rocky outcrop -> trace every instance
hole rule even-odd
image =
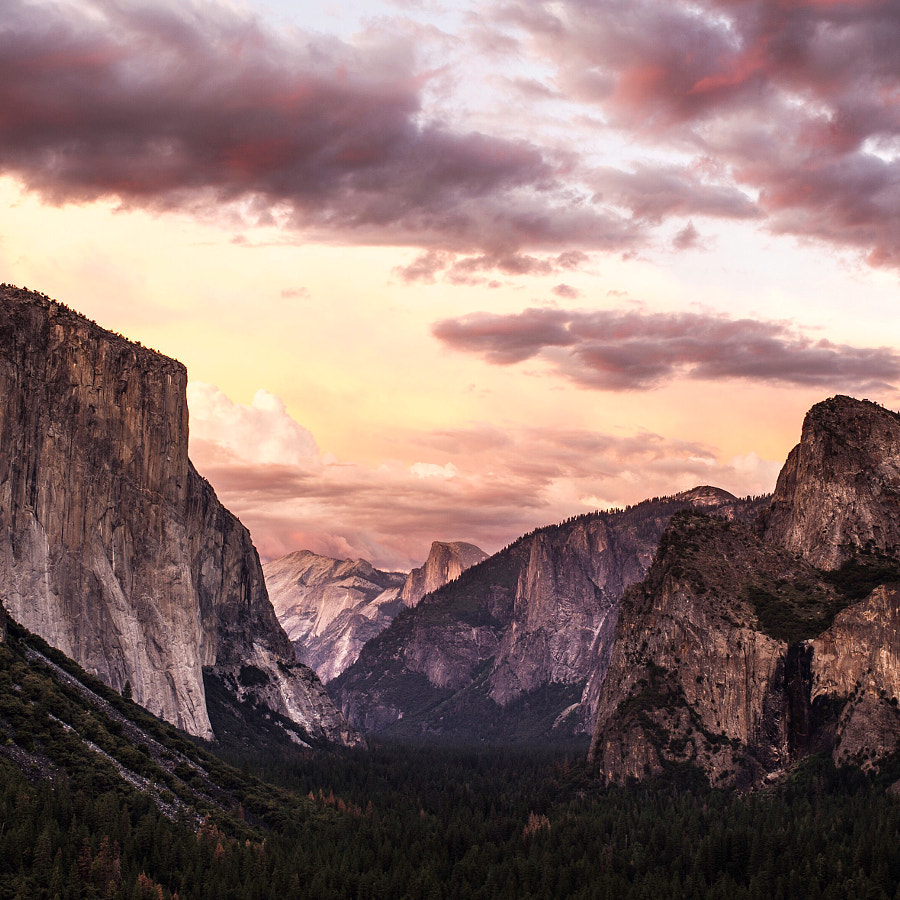
[[[324,683],[332,680],[356,660],[363,645],[387,627],[403,606],[399,593],[407,577],[402,573],[380,571],[364,560],[337,560],[302,549],[264,565],[263,569],[269,594],[278,619],[294,646],[297,659],[313,668]]]
[[[765,539],[798,553],[818,567],[831,570],[839,568],[860,547],[896,553],[900,548],[900,415],[868,401],[837,396],[815,405],[805,417],[800,442],[791,452],[779,476],[770,508],[761,517],[760,530]]]
[[[756,501],[740,501],[724,491],[704,487],[684,495],[647,501],[629,509],[585,515],[535,532],[463,573],[458,579],[424,598],[415,609],[402,613],[384,633],[367,644],[354,664],[328,687],[351,722],[364,729],[404,735],[441,734],[467,739],[508,740],[515,736],[542,739],[591,729],[592,713],[614,635],[618,603],[625,588],[645,575],[662,531],[673,513],[696,502],[740,519]]]
[[[402,588],[400,596],[406,607],[415,607],[425,595],[433,592],[459,577],[465,570],[487,558],[487,554],[475,545],[462,542],[444,542],[434,541],[424,565],[412,570],[408,575]]]
[[[677,763],[695,763],[717,784],[749,784],[790,761],[794,708],[789,684],[788,649],[800,637],[818,632],[841,600],[818,570],[787,552],[759,540],[748,527],[686,512],[674,516],[660,543],[659,553],[646,579],[629,590],[623,598],[614,648],[600,691],[596,725],[590,753],[607,779],[617,781],[657,774]]]
[[[827,631],[807,643],[810,651],[810,708],[840,710],[834,733],[834,758],[840,764],[852,763],[868,767],[887,754],[900,751],[900,585],[877,587],[869,597],[841,612]]]
[[[228,678],[251,658],[268,677],[251,691],[278,713],[302,719],[308,676],[295,670],[292,649],[269,603],[257,554],[243,525],[218,502],[211,487],[194,471],[187,458],[188,414],[185,395],[186,371],[182,365],[109,332],[44,296],[2,285],[0,295],[0,594],[12,616],[118,691],[128,682],[137,702],[194,735],[212,737],[203,681],[204,668]],[[324,710],[303,719],[315,738],[353,739],[339,713]]]
[[[884,757],[900,750],[900,562],[896,556],[900,535],[900,417],[872,403],[839,396],[814,406],[805,419],[801,441],[787,459],[770,506],[761,514],[752,531],[738,524],[681,513],[672,519],[646,580],[628,591],[622,601],[612,656],[600,686],[591,755],[608,780],[640,778],[690,762],[716,784],[751,784],[812,752],[830,752],[837,763],[877,766]]]

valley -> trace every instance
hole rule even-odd
[[[490,555],[468,542],[434,540],[424,564],[406,574],[299,550],[263,565],[249,535],[187,458],[186,372],[179,364],[105,330],[46,296],[5,285],[0,286],[0,595],[3,601],[0,653],[0,850],[23,862],[0,870],[0,897],[540,897],[731,897],[896,895],[900,830],[900,415],[868,401],[837,395],[810,408],[772,495],[739,498],[709,485],[540,527]]]

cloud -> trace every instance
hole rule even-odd
[[[0,28],[0,170],[55,204],[114,198],[127,208],[182,209],[230,222],[237,231],[255,224],[278,225],[294,238],[415,247],[423,254],[399,274],[408,281],[483,284],[490,270],[518,278],[551,273],[564,250],[634,253],[658,245],[657,228],[671,218],[705,217],[762,223],[771,230],[860,252],[872,265],[900,266],[900,74],[895,57],[900,38],[900,9],[890,0],[744,0],[506,0],[487,15],[468,15],[465,36],[490,48],[493,66],[512,56],[526,76],[489,81],[536,100],[558,124],[574,102],[599,107],[590,139],[566,147],[552,132],[513,139],[464,127],[451,85],[466,81],[455,54],[430,59],[420,37],[434,28],[409,22],[368,29],[352,42],[286,29],[276,33],[245,9],[208,2],[84,0],[78,3],[6,1]],[[598,165],[592,155],[610,137],[637,151],[627,166]]]
[[[609,125],[643,144],[693,155],[694,163],[708,170],[698,182],[689,168],[679,175],[668,166],[644,164],[630,173],[614,170],[602,173],[605,190],[637,216],[651,220],[670,215],[763,216],[770,230],[858,251],[873,265],[900,266],[900,108],[896,101],[900,85],[900,6],[890,0],[748,0],[738,3],[733,0],[508,0],[493,15],[500,28],[521,35],[519,45],[530,42],[530,52],[555,67],[558,89],[569,98],[601,107]]]
[[[462,256],[457,254],[434,250],[429,250],[419,255],[409,265],[396,268],[394,273],[407,282],[433,283],[439,275],[450,284],[478,284],[487,283],[486,272],[499,272],[510,276],[533,275],[546,276],[557,272],[576,269],[588,261],[589,256],[580,250],[568,250],[553,256],[546,255],[539,257],[522,253],[488,254]]]
[[[677,250],[683,250],[697,248],[701,243],[699,233],[691,220],[673,237],[673,247]]]
[[[187,397],[191,414],[191,446],[196,446],[198,440],[205,443],[204,455],[223,455],[233,459],[269,465],[305,466],[320,456],[312,434],[293,420],[288,414],[283,401],[277,396],[265,390],[257,390],[250,405],[235,404],[214,385],[194,381],[187,386]]]
[[[249,14],[224,5],[87,0],[79,5],[7,0],[0,25],[0,172],[15,175],[50,202],[65,203],[115,197],[124,205],[159,209],[180,208],[222,215],[223,205],[248,223],[277,224],[311,236],[360,243],[408,245],[484,255],[485,263],[515,261],[520,247],[549,252],[571,247],[622,249],[640,239],[639,229],[620,214],[599,208],[562,181],[561,163],[534,143],[451,129],[427,118],[421,98],[429,77],[417,71],[413,38],[368,34],[355,43],[286,30],[276,35]]]
[[[702,215],[734,219],[753,218],[760,214],[757,206],[742,192],[733,186],[719,183],[707,183],[694,171],[684,168],[638,165],[632,173],[614,169],[599,169],[592,173],[591,183],[603,197],[628,208],[632,215],[639,219],[658,223],[671,216]]]
[[[416,462],[410,468],[411,473],[419,478],[434,478],[447,479],[455,477],[458,473],[456,466],[451,463],[441,466],[431,463]]]
[[[648,313],[626,310],[586,311],[551,308],[529,308],[520,313],[500,315],[479,312],[455,319],[442,320],[432,325],[432,333],[449,348],[478,355],[493,365],[508,365],[535,358],[546,359],[559,374],[585,387],[614,391],[651,389],[679,377],[707,380],[733,378],[759,382],[814,386],[829,390],[865,391],[876,388],[890,388],[900,376],[900,354],[888,348],[862,348],[811,338],[784,322],[731,319],[720,315],[692,313]]]
[[[286,288],[281,290],[281,297],[284,299],[307,299],[310,295],[309,289],[305,287],[297,287],[295,288]]]
[[[577,429],[561,430],[536,427],[502,428],[489,424],[395,435],[398,456],[409,455],[414,463],[388,459],[375,467],[339,460],[320,452],[312,435],[292,418],[279,398],[260,390],[251,404],[235,403],[212,385],[190,384],[190,455],[199,472],[209,479],[223,503],[247,525],[263,558],[274,558],[300,548],[343,558],[364,557],[380,567],[406,569],[422,563],[433,540],[468,540],[492,552],[530,530],[592,509],[594,497],[618,506],[712,482],[740,494],[765,492],[773,487],[777,466],[750,455],[734,460],[719,460],[715,449],[696,443],[671,440],[646,431],[624,436]]]

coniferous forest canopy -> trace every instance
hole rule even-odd
[[[11,623],[8,642],[0,647],[0,715],[6,737],[0,761],[0,897],[5,898],[326,898],[464,898],[867,897],[900,898],[900,801],[884,788],[900,775],[900,760],[891,760],[876,777],[851,769],[837,771],[825,757],[810,757],[787,780],[747,795],[712,790],[689,769],[672,769],[663,780],[641,786],[604,787],[577,749],[475,748],[377,744],[368,751],[316,752],[270,743],[264,751],[224,750],[219,758],[88,676],[40,640]],[[53,665],[74,677],[102,700],[92,704]],[[122,773],[139,773],[152,787],[137,788]],[[141,743],[128,740],[136,724],[146,736]]]

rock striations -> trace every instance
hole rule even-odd
[[[402,573],[380,571],[364,560],[338,560],[302,550],[263,565],[268,591],[280,623],[293,643],[298,660],[313,668],[326,684],[356,660],[364,643],[385,629],[403,606],[399,593],[407,577]]]
[[[815,565],[827,569],[836,569],[860,548],[869,547],[897,554],[900,544],[900,415],[873,403],[839,396],[813,406],[804,419],[800,443],[792,450],[780,474],[770,509],[762,516],[760,526],[765,539],[799,553]]]
[[[356,660],[364,644],[387,628],[401,609],[417,605],[421,597],[456,578],[469,567],[486,558],[486,554],[475,545],[459,542],[447,543],[435,541],[424,565],[407,574],[380,571],[364,560],[337,560],[304,550],[292,553],[263,566],[269,593],[279,621],[293,642],[298,659],[315,669],[324,683],[334,679]]]
[[[873,403],[838,396],[815,406],[806,417],[800,444],[790,453],[769,508],[762,513],[754,529],[692,513],[673,517],[648,576],[623,597],[610,664],[600,687],[591,756],[608,780],[619,781],[670,771],[687,762],[699,767],[715,785],[751,785],[812,752],[831,752],[836,762],[872,765],[900,749],[900,587],[900,564],[895,556],[900,518],[900,419]]]
[[[407,576],[400,595],[402,602],[408,607],[415,607],[426,594],[432,593],[460,576],[465,570],[487,558],[487,554],[477,546],[463,542],[446,542],[433,541],[429,554],[423,566],[412,570]]]
[[[748,527],[693,513],[680,513],[673,518],[662,539],[656,559],[646,578],[623,597],[613,654],[600,693],[592,752],[608,778],[618,781],[658,773],[669,763],[698,762],[716,783],[725,783],[782,767],[789,760],[789,708],[785,673],[788,639],[807,625],[814,633],[840,601],[816,569],[788,552],[759,540]]]
[[[45,296],[3,285],[0,297],[0,596],[13,617],[119,691],[128,682],[138,703],[192,734],[212,738],[203,674],[229,687],[235,700],[262,704],[298,726],[308,738],[352,743],[358,739],[334,708],[314,674],[294,661],[291,645],[278,624],[267,595],[259,560],[245,527],[218,502],[210,485],[195,472],[187,457],[188,413],[185,396],[186,372],[181,364],[112,334]]]
[[[545,739],[588,729],[614,634],[619,600],[626,586],[644,577],[660,536],[673,512],[688,507],[713,508],[734,519],[756,507],[715,488],[704,488],[675,497],[648,501],[626,510],[591,514],[535,531],[463,573],[457,580],[423,598],[416,608],[401,613],[387,630],[364,646],[357,661],[328,687],[351,722],[362,729],[412,737],[436,735],[469,740]]]

